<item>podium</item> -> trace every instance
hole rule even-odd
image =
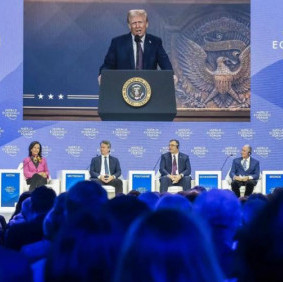
[[[101,84],[100,89],[98,111],[99,115],[102,120],[123,121],[172,121],[176,115],[176,106],[175,91],[173,77],[173,71],[167,70],[102,70],[101,77]]]

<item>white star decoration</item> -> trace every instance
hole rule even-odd
[[[49,100],[52,100],[58,98],[58,100],[63,100],[64,98],[64,94],[61,93],[57,95],[55,95],[51,93],[47,95]],[[44,95],[41,93],[40,93],[36,96],[38,96],[38,99],[44,99]]]

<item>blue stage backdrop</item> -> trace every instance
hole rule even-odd
[[[92,157],[99,153],[99,142],[104,139],[112,141],[111,153],[120,159],[123,175],[126,179],[128,170],[138,169],[147,170],[153,168],[161,153],[166,152],[169,139],[176,138],[180,140],[180,147],[181,151],[190,155],[193,173],[197,170],[217,170],[221,168],[226,157],[232,153],[239,156],[242,145],[248,143],[253,147],[253,156],[260,161],[262,170],[282,170],[283,142],[283,128],[282,124],[283,104],[281,96],[283,90],[282,61],[283,47],[280,43],[283,39],[282,31],[283,19],[281,14],[283,3],[278,0],[265,1],[259,0],[251,5],[251,52],[252,56],[251,105],[251,121],[243,123],[193,122],[180,123],[156,122],[70,122],[23,121],[23,1],[19,0],[0,1],[0,114],[1,118],[0,129],[0,168],[16,168],[28,153],[27,149],[30,142],[34,140],[40,141],[43,146],[43,155],[47,158],[52,177],[56,177],[56,171],[63,169],[88,169]],[[111,38],[125,32],[125,26],[120,24],[124,19],[116,18],[113,13],[117,9],[115,3],[111,12],[101,15],[103,25],[96,27],[101,33],[101,38],[99,42],[93,41],[92,45],[86,47],[99,51],[100,57],[94,57],[90,64],[93,69],[93,73],[87,73],[85,78],[96,80],[97,74],[97,68],[101,63]],[[128,4],[118,13],[124,16],[129,8],[136,8],[136,4]],[[232,156],[227,162],[223,170],[224,176],[231,165]],[[70,67],[76,72],[77,63],[81,58],[77,58]],[[153,21],[152,34],[158,29],[157,21]],[[111,33],[105,34],[105,28],[111,27]],[[146,5],[150,8],[155,8],[150,3]],[[170,15],[169,7],[166,12]],[[46,19],[42,19],[43,26]],[[46,65],[46,74],[49,70]],[[98,89],[94,87],[94,93]]]

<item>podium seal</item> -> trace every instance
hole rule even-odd
[[[150,100],[151,96],[151,88],[149,84],[145,79],[138,77],[134,77],[132,78],[127,80],[124,84],[122,89],[122,93],[124,101],[128,104],[134,107],[140,107],[146,104]]]

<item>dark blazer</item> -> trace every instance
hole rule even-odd
[[[185,176],[190,176],[191,172],[191,167],[190,163],[189,156],[185,154],[179,152],[178,161],[178,170],[179,174],[183,174]],[[161,176],[165,176],[172,173],[172,156],[170,152],[169,152],[167,153],[166,153],[161,156],[160,166],[160,170]]]
[[[99,74],[102,69],[135,69],[134,57],[132,37],[131,33],[129,33],[115,38],[113,38],[103,64],[100,68]],[[172,66],[168,57],[162,45],[162,40],[159,38],[150,34],[146,34],[145,39],[144,45],[143,64],[143,68],[147,70],[156,70],[158,64],[161,69],[166,70],[172,70]]]
[[[241,157],[233,160],[232,166],[229,176],[230,176],[232,180],[234,176],[240,176],[238,175],[247,176],[252,176],[254,181],[259,179],[260,171],[259,161],[251,157],[250,158],[250,165],[249,169],[245,171],[241,163],[241,162],[243,158]]]
[[[94,157],[91,162],[90,171],[91,179],[96,179],[100,175],[101,167],[101,156],[96,156],[98,157]],[[117,178],[121,175],[121,171],[120,164],[118,159],[114,157],[109,155],[109,166],[110,174],[116,177]]]

